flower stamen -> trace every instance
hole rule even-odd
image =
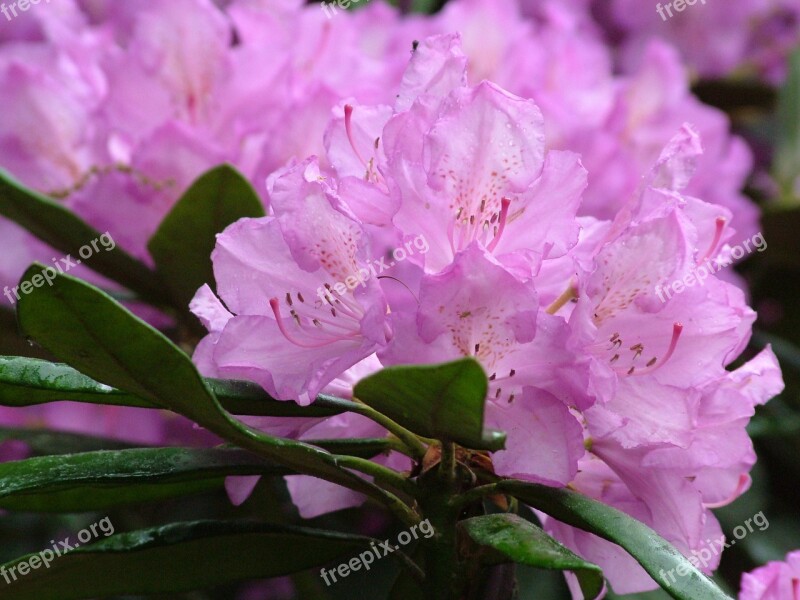
[[[713,256],[722,237],[727,221],[725,218],[720,216],[716,220],[715,234],[711,244],[702,258],[696,261],[696,265],[700,265]]]
[[[494,237],[486,249],[492,253],[498,244],[503,233],[507,222],[508,212],[511,202],[509,199],[504,197],[501,201],[501,208],[498,225],[494,228]]]

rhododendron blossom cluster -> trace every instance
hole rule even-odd
[[[0,597],[72,599],[174,594],[264,600],[348,597],[354,593],[406,600],[511,600],[520,590],[517,565],[555,571],[562,597],[595,599],[663,589],[677,600],[726,600],[712,574],[731,577],[720,551],[737,544],[735,562],[752,566],[786,554],[764,530],[728,537],[732,511],[757,498],[752,515],[772,512],[755,456],[788,454],[800,428],[792,377],[784,378],[778,360],[797,371],[797,346],[779,330],[794,323],[793,307],[775,289],[792,286],[800,177],[800,6],[797,0],[720,0],[650,3],[639,0],[373,0],[344,6],[296,0],[54,0],[29,10],[17,0],[13,19],[0,19],[0,287],[24,292],[0,310],[0,532],[25,529],[31,536],[10,545],[28,548],[40,527],[16,512],[108,513],[119,527],[113,536],[3,587]],[[800,600],[798,552],[742,576],[740,600]],[[410,540],[385,549],[380,567],[369,568],[377,540]],[[42,535],[58,536],[69,520],[42,517]],[[102,235],[113,241],[103,252],[81,252]],[[24,557],[0,569],[22,573],[35,559]],[[425,523],[430,536],[399,537]],[[743,257],[758,238],[758,256]]]
[[[718,77],[734,72],[741,74],[760,73],[772,80],[779,81],[786,76],[786,58],[800,40],[800,4],[795,0],[769,0],[717,2],[710,0],[699,0],[693,6],[688,2],[678,4],[677,8],[666,10],[667,4],[672,8],[673,2],[664,2],[659,5],[628,0],[594,1],[588,4],[583,0],[569,2],[580,12],[592,10],[602,15],[602,24],[621,38],[622,61],[628,65],[635,64],[643,47],[652,36],[668,40],[681,52],[695,72],[705,76]],[[707,23],[714,23],[714,35],[706,35]],[[706,41],[702,44],[697,44],[698,36]]]
[[[661,145],[688,119],[698,129],[705,147],[686,192],[730,209],[733,228],[744,237],[756,232],[757,208],[739,193],[751,162],[742,142],[730,135],[725,117],[687,94],[682,71],[672,50],[654,46],[640,74],[625,78],[613,77],[609,52],[595,35],[587,35],[572,15],[554,4],[535,20],[525,21],[515,4],[476,0],[454,3],[429,20],[406,19],[379,2],[349,18],[330,20],[298,2],[235,1],[224,12],[206,0],[161,0],[127,3],[124,11],[96,2],[61,1],[54,10],[32,11],[12,23],[0,53],[4,117],[0,117],[0,160],[24,184],[58,199],[101,231],[108,231],[125,251],[148,262],[147,241],[188,185],[205,170],[224,161],[239,167],[266,202],[279,203],[264,187],[264,178],[291,159],[317,154],[324,169],[350,167],[350,175],[361,175],[361,162],[348,143],[325,150],[322,135],[333,108],[344,98],[365,103],[390,103],[399,85],[414,35],[462,31],[472,80],[487,78],[523,97],[535,99],[545,116],[545,148],[578,152],[591,173],[578,214],[610,219],[635,191],[641,176],[657,158]],[[0,220],[3,238],[13,243],[13,251],[0,255],[0,287],[16,285],[24,269],[34,260],[46,263],[59,254],[8,221]],[[368,154],[389,107],[377,111],[367,139],[360,139],[358,153]],[[429,259],[438,271],[451,261],[436,249]],[[353,118],[356,137],[367,113],[360,107]],[[76,273],[108,285],[82,264]],[[391,199],[378,208],[384,220],[392,217]],[[404,205],[397,219],[414,218]],[[367,22],[372,33],[367,40],[360,33]],[[535,172],[535,165],[527,163],[526,177]],[[564,171],[573,187],[581,182]],[[441,247],[441,233],[429,238]],[[409,109],[413,96],[400,101]],[[410,235],[420,226],[406,225]],[[263,30],[281,33],[266,38]],[[512,229],[505,239],[518,239]]]
[[[690,125],[681,126],[613,221],[577,216],[588,175],[577,153],[547,149],[544,117],[535,102],[514,95],[490,82],[467,84],[467,63],[457,35],[429,37],[417,46],[393,106],[341,104],[325,133],[326,155],[295,162],[269,176],[270,215],[240,221],[220,235],[213,258],[219,300],[207,286],[199,291],[191,306],[209,330],[194,358],[207,376],[255,380],[274,397],[308,404],[320,393],[352,393],[346,384],[381,366],[434,363],[465,357],[476,357],[490,378],[486,423],[509,434],[505,449],[490,456],[496,474],[557,486],[568,485],[647,522],[686,554],[722,532],[710,508],[728,503],[747,489],[754,455],[745,427],[755,408],[782,390],[777,360],[769,349],[735,370],[726,370],[747,342],[754,317],[740,288],[716,278],[662,304],[655,286],[682,276],[697,264],[722,252],[732,236],[729,209],[685,194],[701,152],[701,139]],[[546,528],[575,551],[601,565],[617,593],[651,590],[654,584],[634,560],[609,543],[545,517]],[[417,236],[424,236],[431,250],[393,265],[386,274],[344,293],[331,286]],[[311,492],[315,480],[289,486],[306,517],[362,500]],[[302,439],[335,425],[300,423],[293,433]],[[349,436],[357,423],[337,427]],[[278,424],[261,422],[267,432]]]
[[[128,252],[147,261],[146,242],[178,197],[200,173],[223,161],[236,165],[265,197],[263,179],[290,159],[324,154],[321,135],[333,109],[343,97],[365,103],[390,103],[399,84],[413,38],[462,31],[472,81],[488,79],[518,95],[535,100],[546,117],[547,148],[577,151],[593,175],[580,208],[581,214],[612,219],[674,131],[688,120],[698,129],[706,149],[686,192],[731,209],[741,239],[757,232],[757,210],[740,192],[751,166],[748,149],[730,133],[726,117],[688,94],[683,69],[673,48],[655,42],[648,47],[637,71],[622,77],[612,74],[612,56],[597,33],[587,31],[580,17],[556,3],[544,3],[543,13],[526,20],[516,4],[477,0],[456,1],[431,19],[407,18],[380,3],[372,3],[350,17],[327,20],[320,11],[296,1],[235,0],[224,11],[207,0],[139,0],[123,10],[87,0],[84,13],[73,0],[62,0],[57,10],[33,11],[9,25],[16,34],[0,47],[0,75],[4,79],[1,157],[6,168],[28,186],[58,198],[101,231],[109,231]],[[3,221],[4,236],[15,239],[15,253],[0,258],[0,284],[15,283],[30,260],[49,260],[48,249]],[[115,195],[113,207],[98,199]],[[370,36],[360,35],[368,24]]]

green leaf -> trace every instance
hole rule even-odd
[[[96,380],[115,387],[185,416],[227,440],[298,472],[315,476],[360,492],[391,507],[412,523],[419,519],[400,500],[373,484],[338,466],[336,456],[304,443],[266,435],[239,422],[226,413],[187,355],[160,332],[139,319],[103,292],[78,279],[65,275],[58,275],[50,287],[35,289],[20,302],[18,310],[19,324],[24,333],[36,340],[57,357]],[[28,273],[37,269],[35,264]]]
[[[431,14],[437,11],[442,7],[443,0],[414,0],[412,3],[412,11],[414,12],[426,14]]]
[[[419,580],[409,574],[408,570],[400,568],[391,587],[387,600],[426,600],[425,592],[422,588]],[[425,553],[422,543],[410,550],[409,559],[422,568],[424,564]]]
[[[567,489],[551,487],[518,481],[504,481],[497,484],[498,491],[511,495],[562,522],[597,535],[620,546],[636,559],[654,580],[674,598],[681,600],[731,600],[728,596],[710,579],[693,566],[680,552],[645,524],[614,508]]]
[[[0,443],[13,440],[20,441],[28,445],[33,456],[45,456],[82,453],[103,450],[120,450],[147,447],[151,447],[146,444],[135,444],[112,439],[46,429],[25,429],[0,427]],[[318,447],[335,454],[367,458],[371,458],[394,449],[393,442],[387,438],[338,438],[336,439],[314,439],[304,440],[307,444]]]
[[[31,454],[35,456],[65,454],[103,450],[116,450],[132,448],[142,446],[113,439],[109,439],[67,432],[55,431],[48,429],[27,429],[0,427],[0,443],[13,440],[23,442],[29,447]]]
[[[514,514],[493,514],[466,519],[458,523],[463,540],[471,542],[467,544],[470,554],[476,553],[481,563],[491,565],[512,562],[543,569],[568,570],[575,572],[585,598],[592,600],[598,597],[603,590],[604,582],[602,571],[598,566],[583,560],[532,523]]]
[[[774,175],[782,190],[784,203],[790,203],[795,206],[798,201],[795,190],[800,173],[800,48],[792,54],[789,63],[789,73],[785,83],[779,94],[777,115],[778,125],[778,138],[775,152]]]
[[[355,386],[354,395],[360,400],[418,435],[457,443],[466,447],[476,449],[499,450],[504,447],[505,434],[498,432],[484,432],[483,426],[485,401],[488,388],[488,380],[480,364],[471,357],[452,362],[434,365],[389,367],[362,380]]]
[[[419,583],[405,573],[401,571],[395,580],[389,594],[388,600],[425,600],[424,592],[420,586]]]
[[[291,401],[276,400],[270,396],[258,385],[252,382],[245,381],[205,378],[206,384],[220,401],[228,412],[240,415],[273,416],[280,417],[325,417],[340,414],[347,411],[346,405],[331,402],[331,397],[324,397],[325,402],[320,402],[307,406],[301,406]]]
[[[0,404],[13,407],[31,406],[46,403],[64,401],[148,408],[160,408],[157,404],[97,382],[67,365],[53,363],[43,360],[20,357],[4,357],[0,358]]]
[[[326,565],[337,559],[343,560],[362,550],[370,539],[319,530],[244,522],[198,521],[172,524],[156,528],[115,535],[76,549],[52,560],[48,569],[39,561],[36,569],[19,576],[15,569],[17,580],[8,585],[2,581],[3,600],[75,600],[123,595],[176,594],[244,580],[276,577]],[[29,561],[33,554],[8,562],[3,567],[11,580],[11,569],[24,560]],[[75,542],[76,535],[70,537],[70,543]]]
[[[216,235],[241,218],[266,216],[260,199],[248,181],[230,165],[222,165],[207,172],[194,182],[162,222],[147,245],[158,272],[179,307],[186,307],[202,284],[213,284],[214,276],[210,257],[216,242]]]
[[[19,407],[52,402],[65,401],[146,408],[162,408],[159,404],[98,382],[67,365],[23,357],[10,357],[0,356],[0,405]],[[206,383],[227,411],[236,414],[262,416],[301,417],[323,417],[338,414],[346,410],[346,405],[332,405],[330,397],[325,397],[326,405],[302,407],[293,402],[274,400],[259,386],[251,382],[213,379],[205,379]]]
[[[304,440],[307,444],[319,447],[329,452],[340,455],[354,456],[365,458],[371,458],[388,451],[393,448],[391,442],[386,438],[343,438],[339,439],[314,439]]]
[[[447,0],[388,0],[392,5],[398,7],[404,12],[428,14],[432,14],[440,10],[446,1]],[[352,8],[359,5],[353,4]]]
[[[80,249],[103,235],[66,208],[33,190],[28,189],[0,168],[0,215],[12,220],[52,247],[78,260]],[[90,259],[83,261],[84,265],[138,293],[144,300],[163,304],[167,299],[155,273],[116,245],[111,251],[101,246],[99,252],[94,251]],[[32,276],[41,272],[41,268],[29,274],[23,281],[29,281]]]
[[[101,510],[116,506],[189,495],[213,489],[221,489],[225,477],[247,475],[285,475],[287,470],[267,462],[248,452],[232,449],[137,448],[40,457],[12,462],[0,463],[0,507],[16,511],[71,512]]]

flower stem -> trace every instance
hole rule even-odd
[[[462,574],[457,548],[457,526],[461,510],[453,504],[453,499],[460,494],[456,469],[456,444],[442,440],[440,462],[436,471],[431,471],[430,476],[424,480],[424,495],[420,500],[421,512],[431,525],[435,534],[428,540],[424,540],[422,547],[425,559],[426,577],[424,587],[424,596],[426,600],[456,600],[460,598],[465,579]]]
[[[421,442],[417,436],[388,417],[377,411],[359,400],[355,399],[351,404],[353,405],[350,410],[368,418],[381,425],[403,442],[411,453],[412,457],[418,460],[423,458],[427,450],[426,446]]]
[[[443,441],[442,446],[441,458],[439,467],[442,479],[450,484],[455,481],[456,477],[455,468],[456,470],[456,452],[454,443]]]
[[[493,483],[471,489],[464,493],[452,498],[451,503],[452,506],[460,510],[472,503],[481,500],[484,496],[500,493],[497,484]]]
[[[225,411],[214,397],[216,408],[225,420],[221,423],[208,419],[198,422],[213,432],[243,448],[252,451],[257,455],[296,470],[302,473],[323,479],[361,493],[381,503],[405,524],[411,526],[418,524],[421,520],[419,514],[394,494],[342,468],[338,458],[351,459],[357,458],[334,455],[304,443],[270,436],[240,421]],[[284,448],[290,448],[295,451],[288,455],[289,461],[280,451]],[[302,453],[306,455],[307,463],[298,455]],[[393,470],[385,469],[399,477]]]
[[[451,486],[443,486],[439,489],[433,491],[422,501],[422,512],[433,528],[435,535],[425,542],[423,548],[425,560],[426,577],[424,587],[424,599],[429,600],[457,600],[460,596],[458,591],[459,583],[459,566],[456,543],[456,530],[459,513],[450,506],[450,499],[453,493]]]
[[[378,464],[373,461],[354,456],[340,455],[336,455],[335,459],[338,466],[349,468],[372,476],[377,482],[389,485],[397,490],[402,492],[413,498],[419,494],[418,488],[409,480],[401,476],[398,472]]]

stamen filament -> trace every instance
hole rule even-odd
[[[554,316],[561,308],[573,299],[578,298],[578,293],[573,281],[571,281],[567,288],[546,310],[547,313]]]
[[[356,156],[368,171],[370,166],[360,153],[356,145],[352,129],[352,120],[353,106],[348,104],[344,106],[345,123],[346,133],[351,146]]]
[[[312,349],[322,347],[330,343],[330,340],[319,342],[320,343],[311,344],[297,340],[285,327],[280,310],[280,304],[278,298],[272,298],[269,302],[280,331],[288,341],[300,347]]]
[[[716,222],[715,234],[711,244],[702,258],[696,261],[696,265],[700,265],[713,256],[716,249],[722,237],[727,221],[724,217],[717,217]]]
[[[499,220],[499,227],[492,241],[487,248],[488,252],[493,252],[499,242],[504,230],[506,223],[509,209],[511,201],[507,198],[503,198],[501,201],[501,208]]]
[[[651,373],[666,364],[673,354],[677,346],[678,341],[683,331],[683,325],[676,321],[673,325],[673,332],[669,347],[665,354],[660,360],[655,362],[651,359],[645,368],[638,370],[633,366],[626,371],[624,367],[614,368],[616,372],[620,373],[624,372],[628,375],[642,375]]]

